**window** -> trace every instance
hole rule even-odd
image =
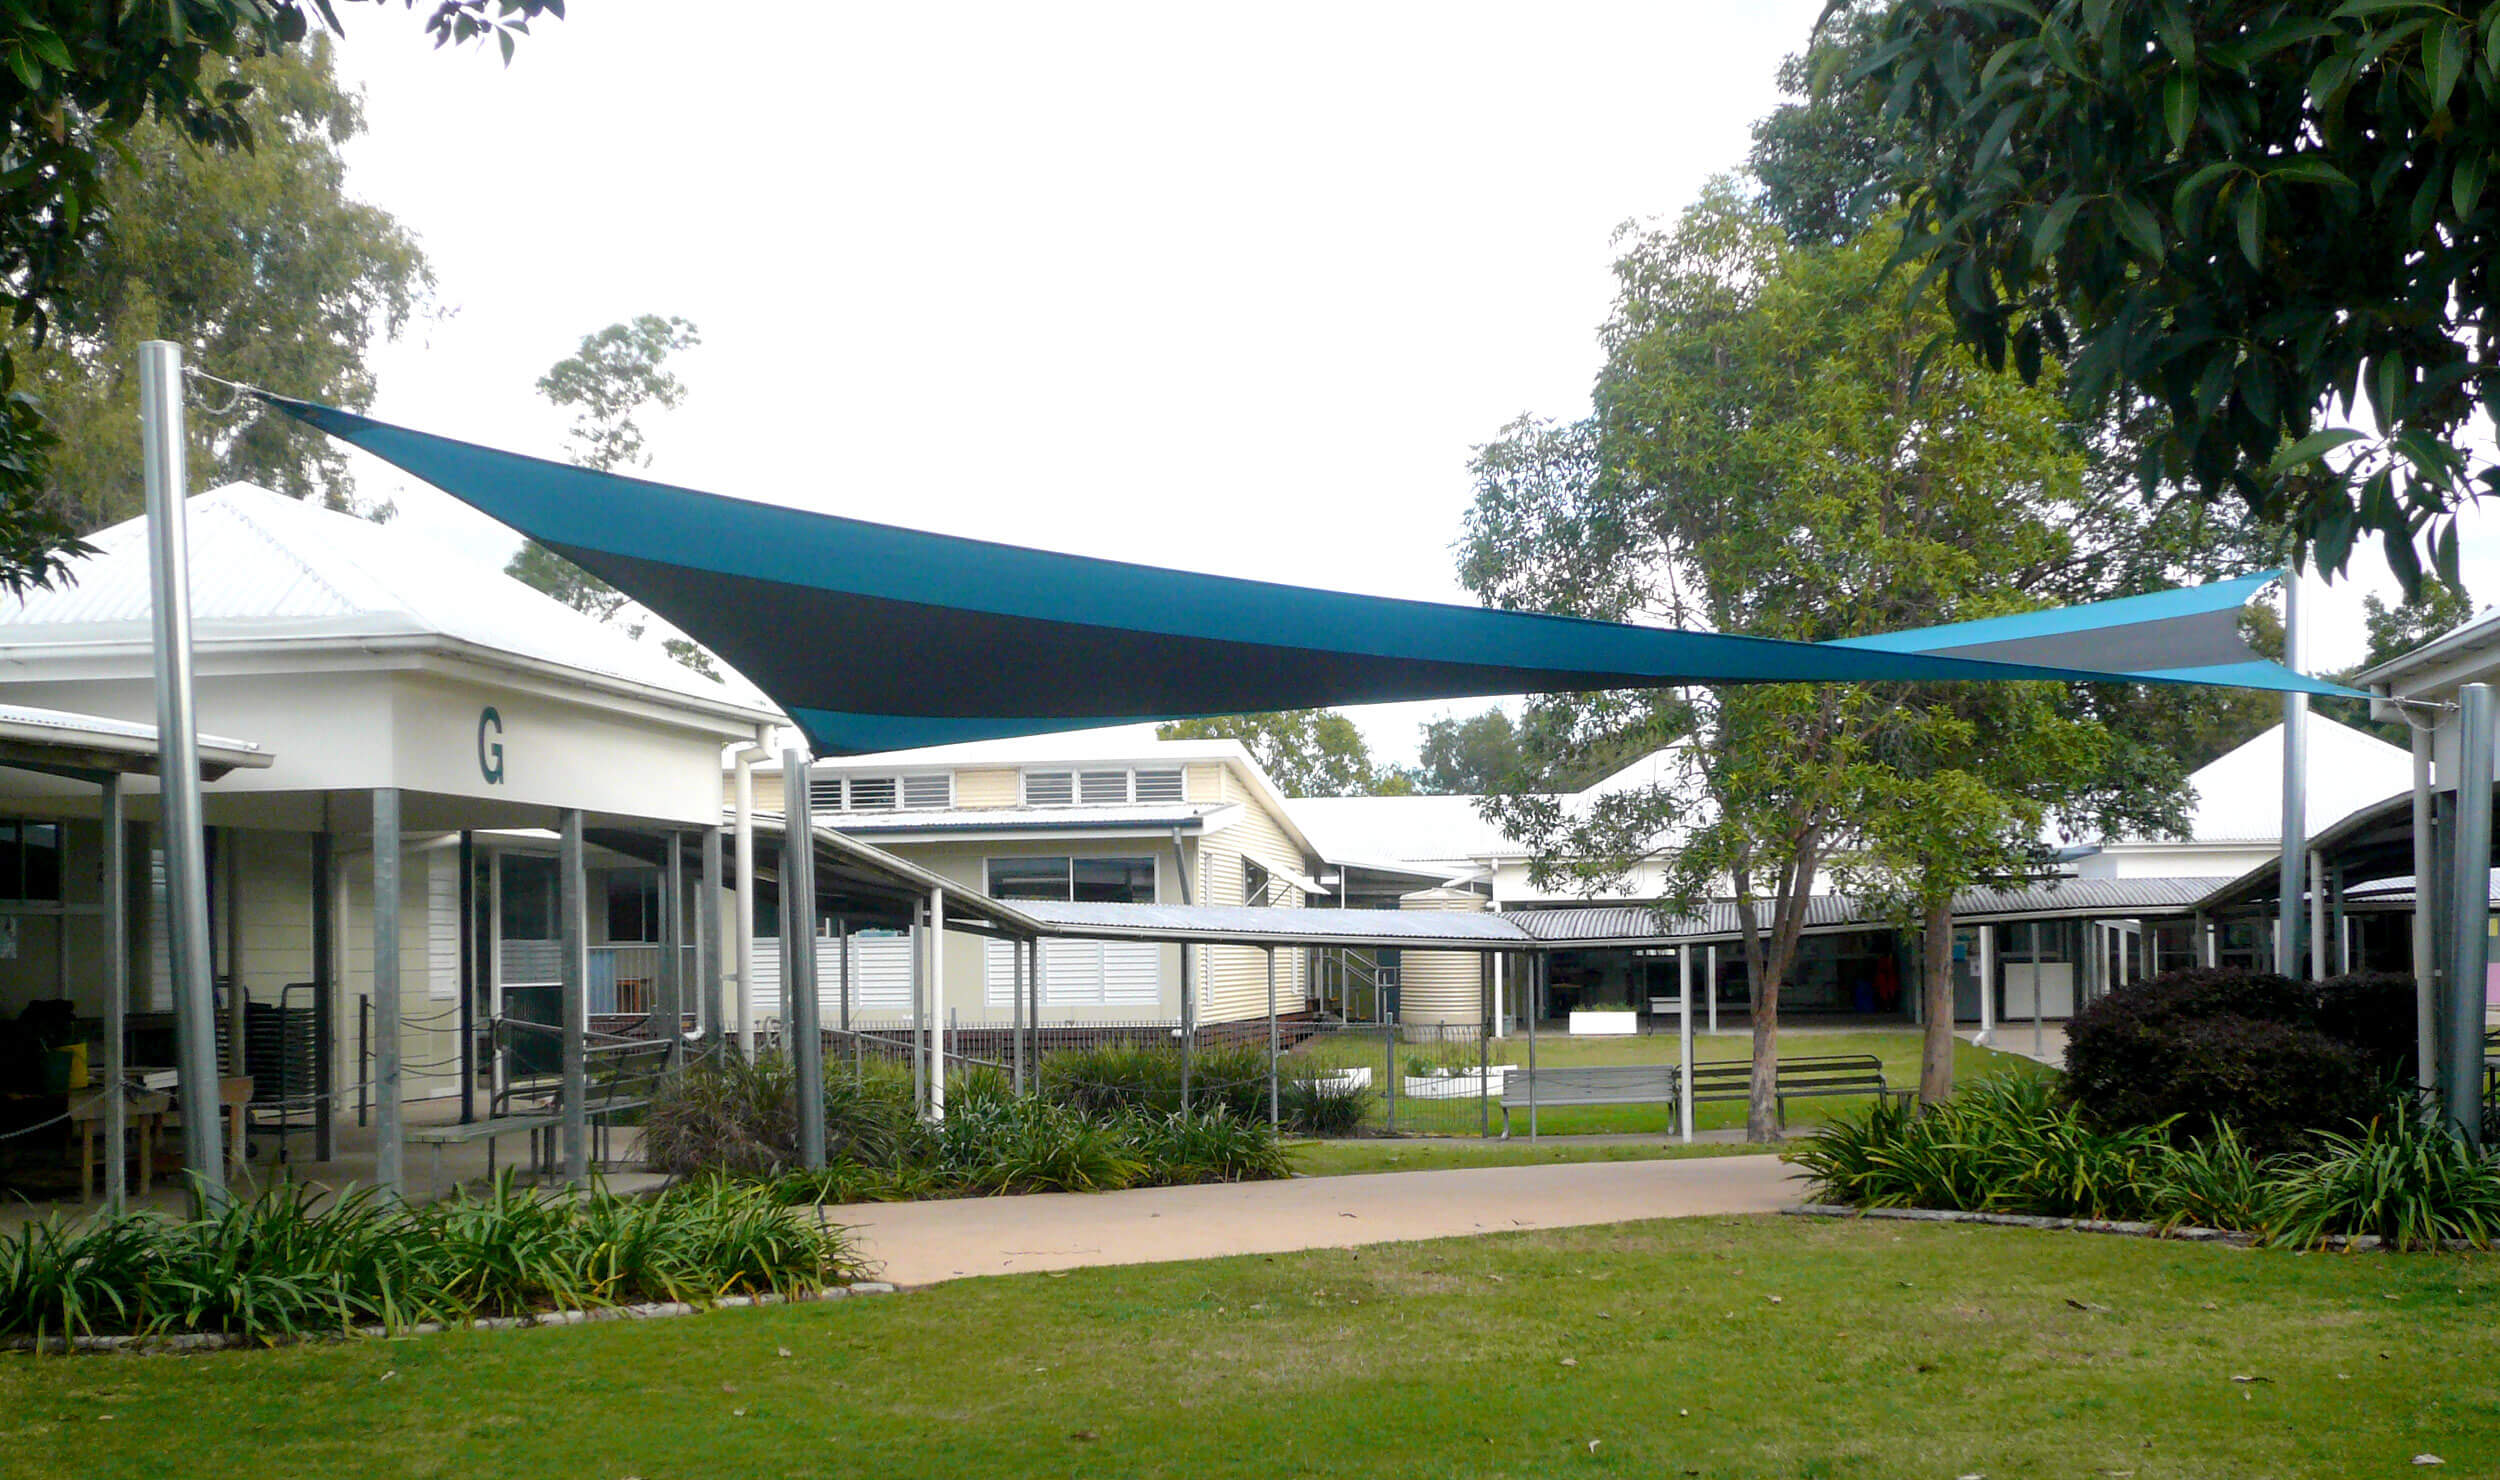
[[[1072,772],[1028,772],[1024,778],[1024,799],[1027,806],[1058,806],[1071,804],[1074,799],[1074,778]]]
[[[614,943],[656,943],[659,939],[659,878],[657,869],[614,870],[605,876],[608,941]]]
[[[504,854],[501,866],[501,935],[507,941],[542,941],[558,939],[557,860],[551,857],[522,854]]]
[[[62,897],[61,832],[57,823],[25,821],[0,821],[0,901],[60,903]]]
[[[840,811],[843,806],[843,778],[836,776],[816,776],[810,778],[808,785],[811,812]]]
[[[1272,904],[1272,882],[1270,872],[1263,864],[1246,856],[1242,859],[1243,875],[1242,901],[1247,906],[1263,907]]]
[[[1184,800],[1184,782],[1182,769],[1175,768],[1139,769],[1133,773],[1135,800],[1140,803],[1153,802],[1178,802]]]
[[[987,865],[987,892],[995,899],[1133,903],[1152,903],[1155,899],[1155,864],[1151,857],[1078,858],[1056,857],[991,858]]]
[[[1079,776],[1079,799],[1086,803],[1123,803],[1129,800],[1129,773],[1123,770],[1081,772]]]
[[[1026,806],[1062,806],[1077,803],[1100,805],[1135,803],[1176,803],[1186,799],[1184,771],[1181,767],[1105,768],[1077,771],[1059,770],[1027,772],[1022,779]]]
[[[848,802],[850,811],[893,809],[897,803],[897,783],[894,777],[852,777],[848,784]]]
[[[901,778],[903,807],[915,809],[945,809],[952,805],[952,772],[932,773]]]

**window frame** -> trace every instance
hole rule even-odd
[[[1076,902],[1076,866],[1081,863],[1125,866],[1133,874],[1142,867],[1149,897],[1118,902],[1153,904],[1160,902],[1160,868],[1153,854],[1086,855],[1082,854],[999,854],[983,858],[983,887],[990,897],[1009,902],[1021,899],[1042,902]],[[999,893],[994,871],[1000,863],[1035,865],[1053,862],[1062,865],[1059,871],[1065,892],[1056,896]]]

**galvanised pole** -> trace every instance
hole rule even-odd
[[[2279,850],[2279,891],[2276,969],[2287,976],[2304,968],[2306,925],[2305,909],[2307,845],[2306,811],[2307,695],[2287,692],[2283,697],[2284,749]],[[2305,636],[2301,598],[2302,578],[2297,569],[2286,574],[2284,615],[2285,637],[2284,666],[2296,673],[2303,671]]]
[[[2479,1146],[2486,980],[2489,955],[2489,876],[2493,819],[2494,690],[2489,684],[2466,684],[2459,690],[2458,776],[2448,918],[2453,943],[2446,995],[2443,1103],[2452,1127],[2468,1145]]]
[[[187,548],[187,478],[181,347],[154,339],[140,346],[140,419],[152,589],[152,620],[163,837],[167,880],[169,965],[173,988],[186,1161],[205,1205],[216,1211],[228,1201],[220,1141],[220,1086],[217,1066],[193,670]]]
[[[395,1200],[404,1197],[400,939],[402,851],[400,792],[396,787],[380,787],[373,790],[372,883],[373,960],[371,977],[373,1102],[375,1134],[375,1182],[384,1195]]]
[[[792,974],[784,989],[790,1039],[789,1050],[798,1092],[800,1153],[803,1166],[817,1170],[825,1165],[826,1133],[820,1003],[817,986],[816,911],[811,805],[808,794],[808,757],[804,749],[788,748],[783,758],[785,828],[782,889],[786,900]]]

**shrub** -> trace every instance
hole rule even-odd
[[[2153,1204],[2152,1189],[2165,1143],[2160,1128],[2097,1129],[2058,1095],[2053,1082],[2028,1074],[1984,1078],[1946,1102],[1920,1113],[1902,1105],[1879,1104],[1862,1114],[1841,1117],[1788,1153],[1786,1158],[1806,1171],[1818,1199],[1858,1206],[1903,1207],[2116,1219],[2144,1218]]]
[[[1370,1110],[1374,1093],[1367,1087],[1336,1078],[1326,1072],[1306,1073],[1279,1081],[1279,1108],[1285,1127],[1301,1134],[1322,1137],[1347,1136],[1359,1129]]]
[[[1160,1185],[1276,1179],[1291,1175],[1290,1161],[1282,1140],[1262,1121],[1245,1120],[1221,1108],[1204,1114],[1138,1117],[1134,1139],[1146,1166],[1148,1179]]]
[[[1182,1066],[1178,1045],[1120,1042],[1044,1055],[1036,1082],[1043,1097],[1091,1113],[1134,1111],[1170,1114],[1181,1109]],[[1190,1066],[1192,1110],[1220,1107],[1243,1119],[1264,1117],[1268,1065],[1263,1044],[1206,1044],[1195,1049]]]
[[[655,1088],[644,1131],[646,1158],[654,1168],[671,1173],[769,1177],[799,1160],[794,1071],[786,1058],[769,1053],[750,1063],[730,1055],[692,1066]],[[855,1072],[846,1064],[827,1065],[823,1086],[828,1157],[875,1163],[900,1155],[915,1126],[907,1070],[871,1062]]]
[[[2407,1103],[2400,1102],[2354,1135],[2328,1134],[2314,1154],[2288,1159],[2272,1183],[2280,1214],[2273,1232],[2278,1241],[2306,1247],[2335,1235],[2377,1235],[2398,1248],[2433,1248],[2450,1238],[2487,1248],[2500,1233],[2500,1162],[2463,1144],[2440,1123]]]
[[[460,1196],[422,1208],[404,1208],[358,1193],[325,1204],[321,1193],[303,1186],[180,1219],[139,1211],[67,1228],[55,1218],[0,1235],[0,1334],[48,1337],[109,1333],[215,1332],[262,1339],[345,1330],[370,1323],[400,1330],[419,1321],[659,1299],[706,1299],[741,1291],[799,1291],[855,1277],[862,1269],[842,1234],[780,1205],[767,1189],[719,1182],[675,1189],[650,1199],[522,1193],[507,1174],[481,1197]]]
[[[2305,1145],[2315,1134],[2365,1121],[2385,1106],[2385,1087],[2402,1068],[2320,1028],[2326,1019],[2374,1044],[2385,1042],[2384,1030],[2363,1028],[2362,1018],[2388,1000],[2383,986],[2350,978],[2317,989],[2276,976],[2199,969],[2174,973],[2114,992],[2079,1012],[2068,1026],[2067,1090],[2095,1122],[2110,1127],[2167,1124],[2178,1142],[2212,1135],[2227,1123],[2258,1153]],[[2412,1008],[2402,1008],[2408,1036]]]
[[[2316,1029],[2356,1050],[2374,1076],[2397,1083],[2412,1083],[2417,1073],[2416,986],[2413,978],[2397,973],[2353,973],[2318,983],[2314,989]]]

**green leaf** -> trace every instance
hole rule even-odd
[[[2184,12],[2175,4],[2164,4],[2154,18],[2154,25],[2163,45],[2182,67],[2193,67],[2196,62],[2196,46],[2193,28]]]
[[[2434,566],[2443,580],[2450,585],[2461,590],[2463,586],[2459,565],[2459,539],[2456,519],[2452,516],[2444,524],[2434,546]]]
[[[2264,194],[2262,188],[2250,188],[2239,196],[2234,212],[2241,251],[2251,267],[2262,270],[2264,263],[2263,245],[2265,221]]]
[[[2354,442],[2366,440],[2366,434],[2352,428],[2329,428],[2310,433],[2279,454],[2268,469],[2270,473],[2279,475],[2303,464],[2319,459],[2327,453]]]
[[[2206,186],[2241,169],[2240,165],[2232,161],[2219,161],[2203,166],[2182,183],[2173,194],[2173,218],[2184,224],[2191,217],[2195,198]]]
[[[2487,175],[2489,160],[2487,155],[2478,150],[2468,152],[2458,160],[2451,178],[2451,199],[2459,218],[2470,218],[2475,212]]]
[[[2170,77],[2163,87],[2163,114],[2173,148],[2182,150],[2195,120],[2199,94],[2198,83],[2192,75],[2182,70]]]
[[[2434,111],[2444,110],[2468,62],[2468,42],[2464,26],[2458,21],[2448,21],[2433,32],[2426,50],[2429,64],[2430,101]]]
[[[2069,194],[2052,203],[2043,214],[2033,238],[2032,251],[2034,263],[2043,262],[2054,256],[2062,245],[2072,220],[2084,201],[2084,196]]]
[[[2266,173],[2268,178],[2290,182],[2314,184],[2350,190],[2358,188],[2346,173],[2334,165],[2313,155],[2294,155]]]
[[[2160,225],[2153,213],[2131,195],[2121,193],[2111,198],[2119,229],[2144,255],[2157,262],[2163,259],[2165,245]]]
[[[2435,10],[2440,8],[2429,0],[2349,0],[2330,14],[2332,19],[2351,19],[2392,12]]]

